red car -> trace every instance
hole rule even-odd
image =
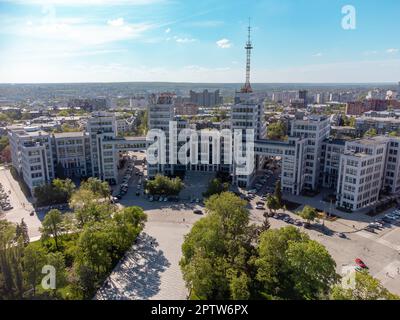
[[[361,259],[357,258],[356,260],[355,258],[355,263],[360,267],[363,269],[368,269],[368,267],[366,265]]]

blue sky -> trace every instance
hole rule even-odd
[[[400,1],[396,0],[275,0],[251,1],[237,0],[13,0],[0,0],[0,82],[42,82],[147,81],[200,82],[244,82],[246,28],[250,16],[253,28],[252,82],[394,82],[400,80]],[[356,10],[356,30],[346,30],[342,28],[342,9],[343,5],[352,5]]]

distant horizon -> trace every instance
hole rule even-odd
[[[211,85],[244,85],[240,82],[202,82],[180,81],[114,81],[110,82],[104,81],[88,81],[86,82],[14,82],[16,83],[8,82],[0,82],[0,85],[53,85],[86,84],[127,84],[131,83],[135,84],[180,84]],[[389,81],[385,82],[251,82],[251,85],[396,85],[396,86],[400,83],[400,79],[398,82]]]

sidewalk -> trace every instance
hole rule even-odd
[[[371,217],[366,214],[370,209],[370,208],[361,209],[360,211],[352,213],[347,213],[336,209],[335,204],[331,204],[322,200],[325,196],[332,193],[332,190],[325,189],[319,194],[314,197],[296,196],[288,194],[283,194],[283,198],[289,201],[301,204],[302,206],[295,211],[300,211],[306,204],[320,210],[336,215],[340,218],[337,222],[339,222],[353,229],[362,229],[366,227],[369,223],[374,221],[377,218],[384,215],[386,213],[392,211],[392,209],[388,209],[388,210],[374,217]]]

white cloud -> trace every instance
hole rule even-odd
[[[130,24],[125,22],[123,18],[119,18],[110,20],[103,24],[95,24],[77,19],[59,18],[55,18],[50,20],[42,20],[30,21],[30,23],[21,23],[21,21],[16,21],[12,24],[2,27],[1,33],[27,37],[34,39],[39,39],[53,41],[65,41],[87,45],[103,44],[117,41],[134,39],[139,37],[146,31],[154,26],[146,23]]]
[[[224,38],[222,39],[217,41],[216,43],[218,47],[225,49],[229,48],[233,45],[232,44],[229,39]]]
[[[108,25],[117,27],[120,26],[124,25],[124,19],[122,18],[118,18],[113,20],[108,20],[107,23]]]
[[[391,49],[387,49],[386,52],[386,53],[390,54],[394,54],[399,52],[399,49],[395,48],[389,48]]]
[[[176,42],[179,43],[183,44],[190,43],[197,41],[196,39],[192,38],[183,38],[175,37]]]
[[[4,2],[10,2],[25,5],[47,5],[70,6],[83,6],[96,5],[100,6],[109,5],[145,5],[157,3],[165,1],[163,0],[111,0],[113,1],[107,0],[1,0]]]
[[[165,30],[165,34],[166,32],[167,34],[171,32],[171,30],[172,29],[168,28]]]
[[[316,57],[321,57],[324,55],[320,52],[314,54],[311,56]]]

